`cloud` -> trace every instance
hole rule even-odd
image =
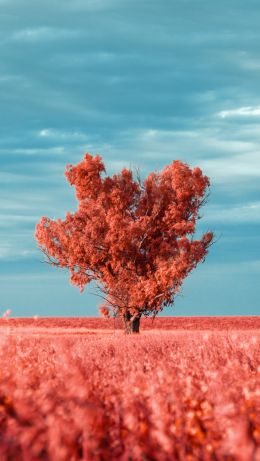
[[[109,164],[110,170],[114,167],[117,171],[123,166],[135,165],[140,167],[142,176],[146,175],[153,169],[159,170],[166,164],[178,159],[187,163],[193,167],[199,166],[205,174],[209,176],[213,185],[225,185],[235,194],[246,187],[254,193],[260,176],[260,133],[240,126],[234,128],[233,132],[214,125],[206,128],[201,127],[197,130],[164,130],[156,129],[123,131],[111,144],[100,145],[98,150],[104,158],[105,165]],[[122,152],[124,152],[124,160],[122,160]]]
[[[136,142],[138,141],[141,145],[149,147],[156,155],[164,149],[174,152],[178,150],[180,154],[186,153],[192,158],[210,156],[208,157],[232,154],[239,152],[243,153],[255,149],[257,145],[252,141],[248,141],[236,139],[236,133],[227,135],[220,127],[214,125],[211,127],[203,127],[199,126],[197,129],[187,130],[165,130],[161,129],[157,130],[140,130],[136,135]]]
[[[224,204],[212,206],[210,204],[204,209],[202,213],[206,222],[212,223],[216,223],[221,225],[226,224],[230,225],[245,224],[253,224],[251,223],[260,224],[260,202],[250,202],[245,204],[240,204],[236,206],[230,206],[230,204]]]
[[[13,33],[10,40],[18,41],[31,42],[37,41],[56,40],[61,40],[75,38],[79,37],[80,33],[79,31],[71,29],[67,29],[48,27],[40,26],[42,27],[28,28],[19,30]]]
[[[236,275],[245,276],[248,272],[251,276],[256,274],[259,275],[260,269],[260,260],[254,259],[250,260],[239,261],[239,263],[229,262],[230,261],[220,262],[216,263],[206,262],[206,264],[199,267],[200,276],[206,277],[212,279],[215,277],[215,281],[221,272],[224,276],[228,275],[231,277],[236,274]]]
[[[97,11],[108,10],[112,9],[118,5],[127,4],[127,0],[115,0],[86,0],[88,1],[82,0],[74,0],[72,1],[67,3],[67,8],[73,10]]]
[[[252,54],[252,52],[246,51],[240,51],[234,55],[233,58],[234,62],[238,64],[241,68],[252,72],[259,71],[260,67],[260,61],[258,53],[256,53]]]
[[[37,255],[37,251],[35,250],[30,250],[23,248],[18,248],[12,245],[8,244],[0,244],[0,260],[4,260],[8,261],[19,260],[23,259],[26,260],[32,256]]]
[[[38,217],[38,216],[23,215],[13,214],[0,214],[0,227],[4,228],[9,227],[15,224],[20,223],[24,224],[29,223],[34,223],[37,221]]]
[[[38,132],[38,136],[42,138],[47,138],[57,140],[69,141],[73,142],[78,141],[87,141],[88,139],[87,135],[85,133],[73,131],[65,131],[52,129],[45,128],[47,129],[42,129]],[[64,147],[63,149],[62,147],[63,151],[64,153]]]
[[[221,117],[221,118],[234,117],[260,117],[260,106],[254,106],[256,107],[249,106],[247,107],[241,107],[236,109],[220,111],[217,115]]]
[[[64,154],[65,150],[65,146],[54,146],[49,148],[47,147],[39,147],[27,148],[29,147],[22,148],[18,148],[12,149],[12,155],[28,156],[43,157],[43,155],[46,159],[50,154],[51,156],[57,154],[57,155],[62,154]],[[39,132],[39,136],[44,137],[45,135],[41,135]],[[46,137],[53,137],[51,136],[50,136],[46,135]],[[61,135],[60,138],[62,138]]]
[[[15,201],[14,198],[10,198],[10,195],[8,198],[2,196],[1,199],[1,204],[0,208],[1,212],[5,212],[10,211],[8,212],[15,210],[17,213],[18,209],[20,214],[21,211],[27,211],[32,209],[33,208],[33,204],[32,201],[26,203],[22,202],[20,197],[19,196],[20,200]]]
[[[58,280],[65,279],[65,280],[68,286],[68,276],[65,272],[65,274],[61,274],[57,271],[46,274],[40,273],[39,274],[28,272],[24,274],[23,273],[19,274],[15,274],[11,273],[7,274],[1,274],[1,281],[5,280],[8,281],[22,281],[26,282],[26,281],[30,284],[31,281],[37,281],[41,282],[42,281],[44,283],[49,282],[50,284],[54,282],[55,284]],[[0,249],[0,260],[1,258],[1,247]]]
[[[233,188],[238,189],[243,185],[240,181],[252,182],[251,183],[252,188],[254,191],[257,185],[254,181],[259,181],[260,175],[260,158],[259,151],[254,152],[245,152],[244,154],[232,155],[226,158],[202,159],[199,164],[203,171],[211,178],[213,183],[231,183]]]
[[[116,172],[120,172],[123,168],[129,168],[130,166],[130,164],[125,160],[110,160],[106,162],[105,167],[108,174],[108,175],[112,175]]]
[[[39,251],[38,251],[34,237],[34,232],[35,222],[29,222],[30,228],[27,227],[27,222],[25,228],[23,228],[23,224],[20,219],[20,224],[17,219],[16,220],[8,221],[9,225],[4,226],[0,225],[0,229],[2,241],[0,243],[0,259],[5,262],[5,266],[1,266],[1,272],[5,272],[8,271],[9,265],[11,262],[23,260],[25,262],[33,258],[37,260],[39,255]]]

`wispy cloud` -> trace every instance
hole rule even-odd
[[[48,40],[63,40],[69,38],[75,38],[79,37],[80,33],[79,31],[71,29],[66,29],[49,27],[45,26],[41,26],[39,27],[22,29],[17,31],[12,34],[11,39],[17,41],[17,40],[27,42],[39,41]]]
[[[236,109],[224,110],[217,113],[218,116],[222,118],[233,117],[260,117],[260,106],[250,106],[246,107],[241,107]]]
[[[255,152],[245,152],[244,154],[236,155],[232,155],[226,158],[202,159],[199,164],[203,171],[211,178],[213,183],[229,183],[233,184],[234,191],[242,186],[238,181],[240,180],[250,182],[254,191],[257,185],[257,184],[251,182],[255,180],[259,181],[260,175],[260,158],[259,151]]]
[[[100,146],[100,152],[104,154],[105,163],[109,163],[109,167],[119,169],[123,166],[135,165],[141,167],[141,171],[145,176],[154,166],[158,170],[166,164],[178,159],[186,162],[192,166],[200,166],[203,172],[209,176],[213,185],[218,184],[228,184],[234,193],[246,184],[254,190],[257,185],[251,181],[260,177],[260,133],[250,136],[250,129],[238,126],[231,132],[215,126],[194,130],[162,130],[158,129],[138,130],[130,130],[120,134],[114,145]],[[119,159],[123,150],[125,160]],[[252,140],[246,139],[251,137]]]
[[[87,135],[84,133],[75,131],[71,131],[57,130],[50,128],[47,128],[43,129],[38,132],[38,136],[42,138],[46,138],[58,140],[73,141],[71,142],[80,141],[87,141],[88,139]]]
[[[38,217],[39,216],[22,215],[14,214],[16,215],[10,214],[0,214],[0,227],[10,227],[10,225],[18,224],[34,223],[37,221]]]
[[[12,149],[12,155],[29,156],[43,156],[47,157],[48,155],[63,154],[64,154],[65,150],[65,146],[55,146],[51,147],[31,147],[33,148],[28,147],[20,148],[16,148]],[[56,136],[57,141],[60,137],[61,140],[63,138],[61,137]],[[7,149],[3,149],[2,150],[5,154],[6,150]],[[39,136],[43,137],[45,137],[41,136],[39,133]],[[47,137],[52,137],[50,136],[46,136]],[[1,154],[1,149],[0,152]]]
[[[249,140],[238,139],[235,131],[232,134],[221,131],[221,127],[216,126],[212,126],[198,127],[197,129],[187,130],[167,130],[161,129],[155,130],[153,129],[143,130],[136,133],[136,142],[138,142],[147,149],[151,149],[150,154],[158,155],[158,151],[162,152],[162,151],[166,150],[173,153],[178,152],[181,156],[184,152],[189,155],[191,159],[195,157],[207,156],[211,157],[217,155],[229,154],[241,152],[247,152],[256,148],[257,144],[254,143],[254,140],[248,141]]]
[[[231,224],[237,225],[238,223],[243,224],[250,224],[254,223],[259,224],[260,222],[260,202],[251,202],[244,204],[240,204],[236,206],[232,206],[223,204],[212,206],[209,204],[206,209],[204,209],[202,213],[206,221],[210,223],[227,224]]]
[[[259,274],[260,270],[260,259],[254,259],[252,260],[245,260],[238,263],[230,262],[228,261],[224,262],[212,263],[208,263],[204,266],[200,266],[200,274],[211,278],[215,277],[220,273],[231,276],[234,274],[239,274],[243,277],[246,272],[252,276],[254,274]]]
[[[123,4],[127,4],[127,1],[123,0],[124,1],[114,0],[87,0],[89,1],[81,0],[73,0],[73,2],[69,2],[66,7],[70,9],[70,10],[74,10],[93,11],[97,11],[108,10],[112,9],[118,5]]]
[[[29,249],[23,248],[8,244],[0,244],[0,260],[5,261],[10,261],[19,260],[23,259],[26,260],[34,255],[35,256],[37,255],[37,251]]]
[[[238,53],[234,56],[234,60],[238,63],[241,68],[252,72],[259,71],[260,67],[260,59],[258,53],[256,54],[252,54],[252,52],[247,52],[243,51]]]

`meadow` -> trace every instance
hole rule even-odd
[[[67,461],[88,460],[102,461],[111,460],[187,461],[191,460],[260,461],[260,321],[259,317],[237,318],[162,318],[142,320],[140,335],[125,335],[120,322],[110,319],[1,319],[0,324],[0,460],[36,461],[41,460]]]

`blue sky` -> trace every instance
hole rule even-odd
[[[199,231],[214,229],[217,241],[211,249],[206,262],[196,269],[184,283],[182,293],[173,307],[164,311],[169,315],[259,315],[260,283],[259,225],[260,221],[260,98],[259,86],[260,64],[260,5],[258,0],[220,0],[216,2],[205,0],[143,0],[47,0],[43,2],[11,0],[0,0],[0,133],[1,168],[0,173],[0,312],[11,308],[13,316],[66,316],[97,315],[99,300],[88,292],[80,294],[75,287],[70,286],[68,274],[42,263],[43,258],[34,241],[34,228],[41,215],[63,218],[66,211],[75,209],[74,191],[64,179],[65,164],[79,162],[86,151],[103,156],[109,174],[126,166],[139,166],[144,177],[150,170],[158,170],[176,158],[199,167],[210,177],[212,185],[210,199],[203,211],[203,218],[199,224]]]

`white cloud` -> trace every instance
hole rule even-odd
[[[254,106],[256,107],[250,106],[246,106],[248,107],[241,107],[236,109],[226,110],[221,111],[217,113],[218,116],[222,118],[233,117],[259,117],[260,115],[260,106]]]
[[[39,134],[40,137],[50,137],[51,135],[51,130],[45,129],[44,129],[40,131]]]
[[[9,257],[12,249],[12,248],[10,244],[0,244],[0,259],[7,259],[8,255]]]
[[[118,53],[106,52],[96,50],[92,52],[89,50],[82,52],[73,52],[73,54],[65,53],[64,52],[58,53],[50,57],[50,64],[61,67],[69,68],[74,67],[72,68],[78,67],[76,68],[85,67],[87,63],[89,67],[106,64],[115,63],[119,60],[122,61],[130,58],[131,57],[122,53]],[[105,76],[107,83],[111,77],[108,75]],[[124,80],[121,76],[120,81]]]
[[[46,153],[57,154],[62,154],[65,152],[65,148],[62,146],[54,146],[56,147],[46,148],[37,148],[33,149],[33,148],[22,149],[18,149],[14,150],[14,152],[19,153],[26,155],[41,155]]]
[[[260,223],[260,201],[256,202],[250,202],[242,205],[232,206],[223,204],[214,206],[208,205],[202,212],[204,220],[208,222],[220,223],[221,224],[226,223],[230,224],[243,223]]]
[[[27,182],[31,179],[30,176],[25,174],[19,173],[0,172],[0,180],[1,184],[6,184],[10,185],[12,183],[16,183],[19,181]]]
[[[15,224],[28,223],[36,223],[39,218],[38,216],[23,215],[13,214],[0,214],[0,227],[2,227],[6,228],[11,227]]]
[[[16,83],[23,80],[23,79],[20,75],[8,74],[2,74],[0,77],[0,82],[1,84],[8,83]]]
[[[240,51],[234,54],[234,52],[230,58],[235,64],[237,64],[243,69],[251,71],[258,71],[260,68],[260,64],[259,55],[258,55],[254,53],[250,50],[250,52],[246,51]]]
[[[165,164],[177,159],[179,159],[193,166],[199,166],[205,174],[210,177],[212,184],[231,184],[234,190],[246,183],[253,189],[255,185],[254,180],[259,180],[260,174],[260,138],[251,134],[247,127],[240,127],[232,133],[217,127],[187,131],[161,130],[150,129],[131,132],[125,132],[119,141],[119,145],[115,148],[111,147],[102,150],[109,158],[110,167],[117,166],[113,161],[114,154],[117,158],[120,158],[120,153],[124,149],[125,157],[130,159],[133,158],[132,152],[139,152],[142,154],[137,159],[143,173],[146,174],[151,168],[149,164],[160,168]],[[135,157],[131,162],[136,163]],[[243,136],[250,139],[241,139]]]
[[[231,276],[235,274],[239,274],[243,275],[248,274],[254,274],[260,272],[260,260],[250,260],[246,261],[244,260],[236,262],[231,262],[227,261],[222,263],[219,262],[215,263],[206,262],[206,264],[200,266],[198,269],[200,272],[200,276],[204,275],[207,277],[211,278],[216,276],[227,274]]]
[[[225,158],[203,159],[199,161],[199,165],[205,174],[211,178],[212,182],[221,183],[225,182],[243,181],[259,181],[260,175],[260,158],[259,151],[254,152],[245,152],[244,154],[234,155],[229,156]],[[252,188],[254,188],[254,183],[252,182]],[[240,185],[238,182],[237,184],[238,188]]]
[[[260,60],[258,59],[248,59],[241,63],[241,67],[242,67],[248,70],[255,71],[259,71],[260,67]]]
[[[16,260],[25,259],[32,256],[36,256],[38,253],[38,251],[34,249],[27,248],[10,243],[0,243],[0,260],[5,260],[12,261]]]
[[[59,139],[76,141],[78,140],[82,141],[86,141],[87,139],[87,135],[81,132],[56,130],[47,128],[44,129],[43,129],[38,132],[38,136],[42,138]]]
[[[127,3],[127,0],[78,0],[74,0],[72,1],[67,3],[67,7],[73,10],[84,10],[91,11],[108,10],[122,4],[123,3]]]
[[[124,168],[129,168],[130,166],[130,162],[126,160],[110,160],[105,162],[105,167],[109,175],[110,174],[114,174],[114,172],[118,172],[122,170]]]
[[[11,39],[16,41],[19,40],[31,42],[35,41],[50,40],[57,40],[61,39],[79,37],[80,33],[79,31],[71,29],[61,29],[49,27],[38,27],[32,28],[22,29],[15,32],[11,37]]]
[[[0,210],[3,211],[11,211],[9,210],[15,211],[20,210],[18,211],[31,210],[33,207],[33,205],[34,204],[22,201],[25,198],[21,199],[20,193],[19,196],[19,200],[18,202],[17,197],[16,193],[14,199],[10,199],[10,197],[6,198],[1,198]],[[30,200],[31,202],[31,197]]]
[[[139,130],[123,133],[125,145],[131,145],[131,149],[137,149],[142,153],[142,157],[148,157],[153,159],[157,159],[161,157],[166,159],[171,157],[171,160],[186,156],[190,159],[205,157],[211,157],[215,154],[225,156],[228,154],[243,153],[257,149],[259,144],[255,141],[240,139],[236,132],[230,135],[230,131],[227,133],[219,127],[211,127],[207,128],[200,128],[196,130],[157,130],[153,129]],[[246,136],[252,138],[248,132]],[[240,136],[243,130],[240,129]]]
[[[39,274],[28,272],[27,272],[23,274],[15,274],[11,273],[1,274],[1,281],[22,281],[26,282],[27,281],[30,285],[31,280],[36,281],[49,281],[51,284],[53,281],[57,282],[58,280],[62,280],[61,281],[65,279],[66,283],[68,283],[68,275],[65,271],[63,272],[53,271],[48,274],[39,273]],[[1,254],[1,250],[0,249],[0,254]]]

